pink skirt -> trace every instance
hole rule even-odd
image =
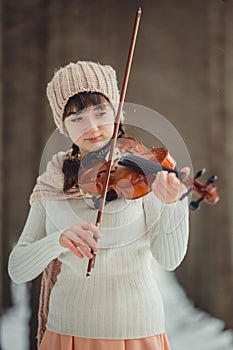
[[[95,339],[84,338],[78,337],[55,333],[48,330],[46,330],[43,337],[40,345],[39,350],[170,350],[166,334],[161,334],[150,337],[137,339],[117,340]]]

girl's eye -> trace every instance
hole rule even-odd
[[[71,119],[71,123],[72,122],[76,123],[81,121],[83,118],[81,117],[75,117]]]
[[[100,117],[100,118],[106,115],[106,112],[104,111],[100,112],[99,111],[96,115],[96,117]]]

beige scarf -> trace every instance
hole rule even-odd
[[[30,205],[36,200],[41,200],[41,201],[49,199],[51,200],[55,200],[74,199],[79,197],[83,197],[83,193],[77,187],[73,187],[66,193],[63,192],[64,175],[62,171],[63,164],[65,157],[69,151],[67,152],[60,152],[56,154],[52,157],[52,160],[48,162],[46,170],[43,174],[38,177],[37,182],[30,197]]]

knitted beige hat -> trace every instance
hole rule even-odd
[[[63,112],[69,98],[78,93],[83,92],[99,92],[106,96],[113,105],[119,103],[119,93],[117,84],[116,71],[110,66],[88,61],[79,61],[76,63],[71,63],[60,69],[56,72],[52,80],[47,84],[47,96],[52,110],[55,123],[60,128],[61,132],[66,133],[62,126],[63,122]]]

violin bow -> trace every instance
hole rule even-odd
[[[95,226],[99,229],[101,221],[104,208],[110,176],[111,166],[112,168],[114,150],[116,146],[117,137],[119,130],[120,121],[128,83],[131,66],[135,47],[138,30],[141,16],[142,12],[140,6],[137,11],[135,20],[131,42],[126,67],[124,78],[119,101],[118,109],[114,125],[114,130],[111,142],[110,147],[106,170],[106,175],[103,188],[101,195],[97,216]],[[92,258],[89,260],[86,275],[86,277],[90,277],[91,271],[94,267],[96,254],[91,248]],[[97,243],[97,237],[93,236],[93,237]]]

